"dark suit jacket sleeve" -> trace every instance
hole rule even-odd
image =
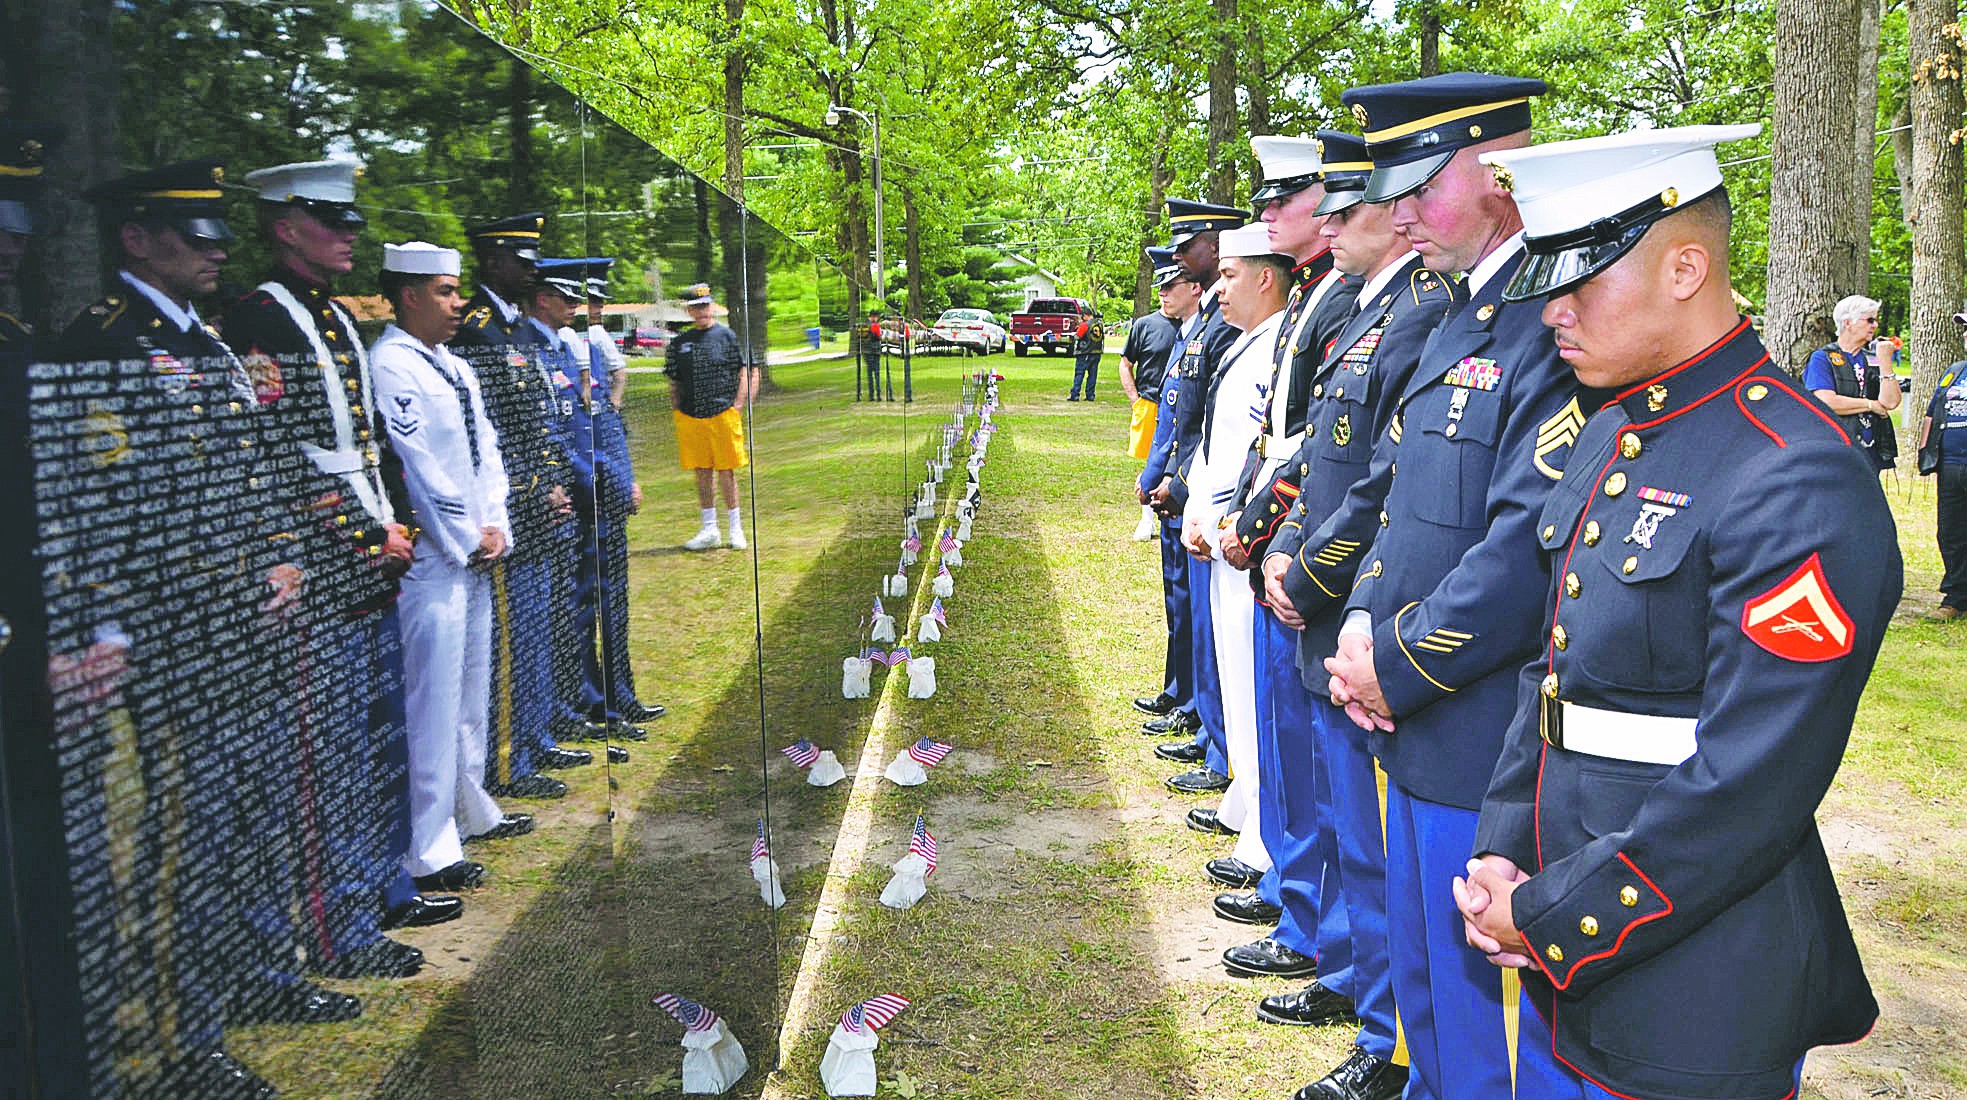
[[[1579,995],[1674,946],[1773,877],[1811,837],[1815,812],[1841,761],[1862,690],[1901,590],[1902,570],[1892,518],[1865,459],[1853,447],[1795,447],[1765,451],[1733,500],[1718,503],[1727,521],[1708,528],[1711,576],[1705,638],[1706,673],[1695,754],[1654,784],[1626,829],[1605,835],[1537,872],[1513,892],[1513,916],[1539,965],[1558,989]],[[1854,623],[1850,651],[1824,662],[1799,663],[1768,652],[1744,633],[1745,605],[1779,589],[1814,557],[1820,564],[1830,594]],[[1600,931],[1588,938],[1579,929],[1584,916],[1594,917]],[[1636,889],[1638,904],[1622,904],[1620,893]],[[1562,961],[1547,957],[1555,945]]]
[[[1516,351],[1525,358],[1506,376],[1510,394],[1499,436],[1496,463],[1485,501],[1486,533],[1426,597],[1373,624],[1376,670],[1384,696],[1395,717],[1420,710],[1459,688],[1516,663],[1537,648],[1548,577],[1535,529],[1552,480],[1540,467],[1536,455],[1540,433],[1559,416],[1570,415],[1583,422],[1581,392],[1572,370],[1560,360],[1546,330],[1513,333],[1517,349],[1532,339],[1537,349]],[[1469,637],[1447,654],[1426,651],[1418,645],[1438,629]],[[1356,597],[1351,606],[1366,606]]]

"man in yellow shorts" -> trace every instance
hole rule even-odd
[[[709,285],[697,284],[689,288],[684,302],[693,323],[671,340],[664,368],[672,383],[675,426],[680,466],[695,472],[701,516],[701,529],[683,545],[690,550],[708,550],[722,545],[713,499],[713,473],[728,513],[728,543],[734,550],[747,547],[738,500],[736,471],[748,463],[744,439],[743,409],[755,393],[756,375],[745,363],[738,338],[729,327],[715,321]]]

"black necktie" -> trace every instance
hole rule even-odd
[[[481,467],[481,459],[476,428],[476,414],[469,390],[463,383],[461,377],[445,367],[441,360],[441,355],[428,355],[427,359],[438,372],[450,385],[456,396],[467,435],[474,473]]]

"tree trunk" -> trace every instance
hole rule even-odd
[[[1834,337],[1828,311],[1851,287],[1837,278],[1852,269],[1856,244],[1838,207],[1849,203],[1855,150],[1850,137],[1856,106],[1857,57],[1849,44],[1850,29],[1858,22],[1856,0],[1778,0],[1775,27],[1771,186],[1768,239],[1767,318],[1763,336],[1774,363],[1794,374],[1800,371],[1810,351]]]
[[[1238,0],[1212,0],[1215,37],[1214,50],[1208,69],[1209,113],[1206,137],[1207,175],[1207,198],[1209,202],[1226,205],[1234,203],[1237,184],[1239,157],[1227,147],[1235,140],[1238,117],[1236,97],[1238,84],[1236,31]]]
[[[18,276],[20,316],[42,329],[60,329],[101,293],[107,263],[92,207],[79,198],[81,191],[120,174],[118,89],[120,69],[111,38],[112,0],[88,0],[52,6],[35,0],[0,0],[0,24],[12,29],[0,39],[0,84],[9,89],[14,117],[61,123],[66,133],[48,152],[44,188],[35,205],[41,231],[33,238]],[[46,64],[48,58],[61,58],[61,64]]]
[[[1252,19],[1244,25],[1242,68],[1247,108],[1247,134],[1251,137],[1274,134],[1267,81],[1264,43],[1256,21]],[[1251,159],[1251,193],[1260,188],[1263,181],[1263,168],[1253,155]]]
[[[515,57],[508,60],[507,107],[510,150],[507,162],[508,174],[507,213],[532,209],[537,203],[539,170],[533,142],[532,126],[533,118],[532,71],[530,64]]]
[[[1142,228],[1142,249],[1159,243],[1159,234],[1167,188],[1173,178],[1167,162],[1167,150],[1171,134],[1165,124],[1156,143],[1150,169],[1150,196]],[[1142,316],[1158,306],[1152,281],[1153,266],[1143,251],[1138,264],[1134,292],[1133,317]]]
[[[921,258],[919,209],[913,189],[905,186],[901,190],[904,211],[905,231],[904,254],[906,269],[906,312],[910,318],[926,318],[926,311],[921,278],[922,262]]]
[[[717,242],[713,235],[709,186],[701,177],[692,175],[693,235],[696,269],[689,274],[688,283],[711,280],[717,264],[715,246]]]
[[[1901,103],[1891,118],[1887,129],[1893,131],[1890,135],[1892,146],[1894,171],[1899,187],[1899,206],[1902,221],[1910,228],[1913,220],[1912,199],[1915,190],[1912,181],[1913,147],[1910,129],[1911,111],[1909,103]]]
[[[1959,0],[1907,0],[1911,86],[1913,197],[1910,201],[1912,240],[1910,354],[1915,376],[1914,391],[1921,405],[1943,369],[1962,355],[1961,336],[1950,316],[1960,308],[1967,257],[1963,257],[1962,62]]]
[[[1851,239],[1855,245],[1851,268],[1839,285],[1849,285],[1849,293],[1869,294],[1870,284],[1871,219],[1873,207],[1878,101],[1878,79],[1881,0],[1855,0],[1858,8],[1856,99],[1853,133],[1854,157],[1849,194],[1853,200],[1838,207],[1848,221],[1839,236]]]
[[[1419,76],[1426,77],[1438,75],[1440,70],[1439,55],[1439,43],[1441,31],[1441,23],[1439,13],[1432,0],[1428,0],[1423,9],[1420,20],[1419,37]]]
[[[726,295],[732,310],[731,327],[740,337],[752,366],[760,372],[760,387],[768,384],[769,312],[764,267],[766,229],[761,222],[751,221],[745,202],[744,159],[744,84],[745,80],[744,33],[745,0],[724,0],[726,39],[723,63],[723,190],[729,206],[723,227]]]

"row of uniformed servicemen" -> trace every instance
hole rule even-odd
[[[1353,1053],[1299,1097],[1784,1097],[1796,1090],[1808,1048],[1862,1038],[1877,1014],[1814,823],[1901,585],[1896,543],[1880,554],[1870,533],[1893,528],[1879,485],[1832,415],[1771,362],[1729,288],[1729,201],[1713,149],[1755,127],[1686,127],[1532,146],[1530,103],[1542,81],[1458,73],[1344,92],[1361,132],[1253,140],[1265,173],[1257,224],[1237,209],[1171,200],[1172,244],[1151,250],[1164,309],[1142,322],[1175,328],[1155,437],[1136,492],[1160,513],[1168,640],[1164,688],[1137,701],[1149,732],[1188,735],[1155,752],[1197,766],[1167,785],[1222,799],[1188,814],[1190,828],[1237,837],[1234,855],[1209,862],[1218,917],[1276,931],[1223,953],[1231,974],[1314,979],[1256,1009],[1271,1024],[1358,1023]]]
[[[274,264],[263,282],[207,325],[193,303],[215,293],[228,240],[222,165],[201,159],[131,174],[88,191],[118,271],[108,291],[51,341],[0,318],[6,477],[5,691],[6,873],[24,997],[5,999],[24,1089],[45,1096],[271,1096],[272,1087],[221,1049],[224,1025],[347,1021],[362,1003],[307,979],[415,974],[424,956],[383,932],[455,919],[486,869],[464,858],[462,842],[528,833],[531,816],[501,811],[493,796],[560,797],[567,788],[541,771],[592,762],[558,740],[647,737],[635,724],[663,713],[637,700],[627,654],[625,520],[640,501],[611,384],[613,344],[598,324],[609,260],[539,261],[543,216],[528,214],[470,229],[480,287],[466,308],[457,252],[417,242],[387,246],[380,281],[397,319],[366,349],[352,313],[332,296],[361,228],[351,163],[311,161],[248,174]],[[10,283],[33,230],[31,203],[53,135],[48,127],[0,123],[0,275]],[[571,325],[584,300],[595,323],[584,336]]]

